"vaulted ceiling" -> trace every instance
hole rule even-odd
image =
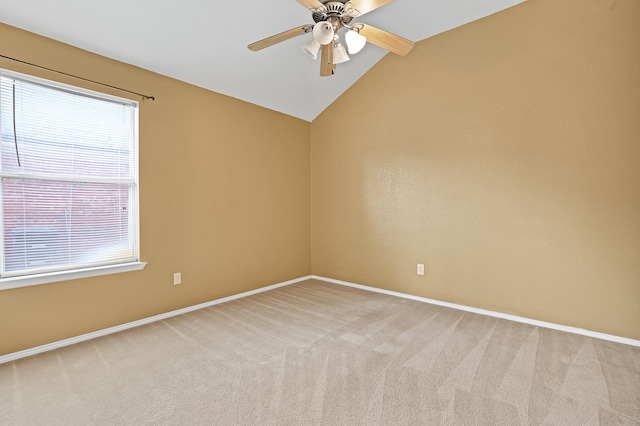
[[[336,74],[330,77],[319,77],[319,60],[314,61],[303,53],[300,46],[312,36],[308,33],[256,52],[249,51],[247,44],[300,25],[313,23],[311,12],[295,0],[192,0],[185,2],[166,0],[19,0],[0,0],[0,22],[30,31],[101,55],[134,65],[239,99],[309,121],[316,117],[388,52],[369,43],[348,62],[337,65]],[[364,22],[416,42],[508,8],[525,0],[397,0],[352,21]]]

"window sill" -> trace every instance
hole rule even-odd
[[[131,263],[121,264],[65,271],[54,272],[35,275],[5,278],[0,279],[0,291],[10,289],[69,280],[84,278],[103,275],[126,272],[141,270],[146,266],[146,262],[133,262]]]

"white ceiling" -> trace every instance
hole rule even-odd
[[[180,2],[172,0],[0,0],[0,21],[98,54],[131,64],[239,99],[309,121],[316,117],[386,54],[385,50],[369,44],[348,62],[338,65],[334,77],[319,77],[319,61],[313,61],[299,48],[311,35],[307,34],[270,47],[258,52],[251,52],[246,46],[250,43],[303,24],[312,23],[311,12],[294,0],[191,0]],[[525,0],[398,0],[353,20],[366,23],[399,35],[416,42],[515,5]]]

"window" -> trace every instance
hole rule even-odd
[[[62,279],[75,278],[64,273],[91,270],[113,272],[111,266],[137,264],[139,259],[138,206],[137,103],[132,101],[6,71],[0,69],[0,285],[27,277],[52,276]]]

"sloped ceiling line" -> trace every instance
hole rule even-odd
[[[311,12],[294,0],[254,0],[219,2],[208,0],[191,0],[187,8],[170,0],[146,0],[142,1],[118,0],[88,2],[81,0],[0,0],[0,22],[69,44],[95,53],[311,122],[317,116],[382,58],[388,52],[369,44],[349,61],[339,65],[339,72],[330,77],[319,77],[319,65],[304,54],[300,47],[311,35],[303,35],[257,52],[249,51],[247,44],[302,24],[312,23]],[[524,0],[397,0],[365,15],[362,21],[416,42],[516,5]]]

